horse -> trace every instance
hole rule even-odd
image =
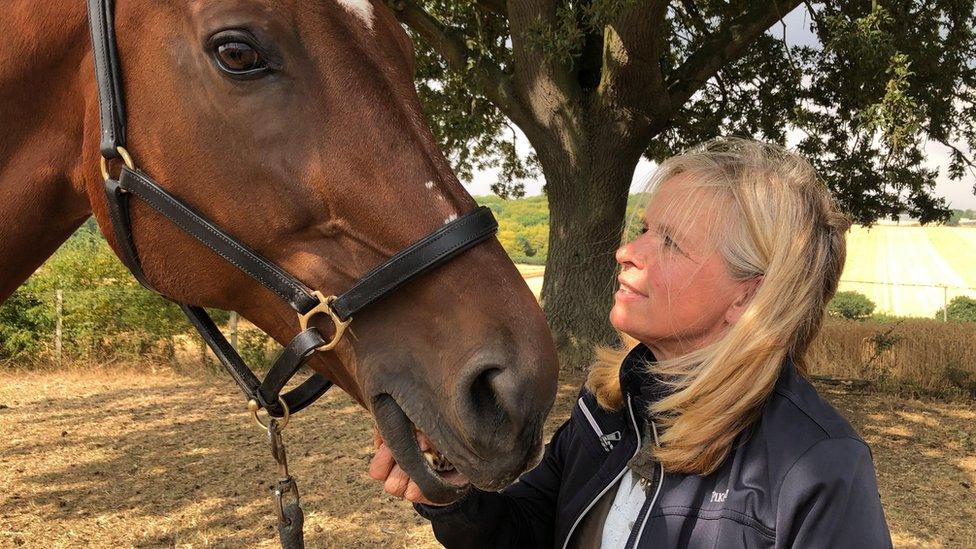
[[[113,16],[125,109],[127,148],[138,165],[172,194],[253,250],[310,287],[338,293],[401,250],[477,207],[452,171],[426,123],[415,88],[413,44],[392,13],[379,0],[118,0]],[[315,353],[307,365],[339,386],[370,412],[398,462],[425,490],[473,486],[494,491],[509,484],[541,455],[543,422],[556,396],[557,361],[547,323],[537,302],[497,240],[493,237],[415,280],[360,313],[331,351]],[[0,303],[5,299],[92,214],[111,246],[123,258],[100,175],[99,94],[84,3],[12,0],[0,25],[0,198]],[[130,206],[131,236],[148,286],[176,302],[235,311],[284,345],[303,328],[283,300],[144,203],[135,200]],[[447,472],[426,465],[415,439],[425,435],[450,465]],[[310,320],[325,333],[333,328],[324,314]]]

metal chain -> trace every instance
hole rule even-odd
[[[269,417],[267,425],[267,432],[271,448],[271,453],[277,464],[278,470],[278,477],[272,488],[276,515],[278,523],[277,527],[282,547],[286,549],[304,549],[304,543],[302,530],[304,519],[303,512],[300,507],[298,485],[289,473],[285,447],[281,435],[281,428],[277,419]]]

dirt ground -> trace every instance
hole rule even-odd
[[[268,486],[275,472],[262,434],[244,411],[242,398],[228,378],[96,371],[92,372],[0,374],[0,547],[276,547]],[[896,547],[976,547],[976,403],[908,400],[888,395],[821,385],[821,392],[842,410],[872,446],[883,500]],[[338,389],[292,421],[285,434],[292,470],[298,480],[306,513],[306,538],[309,547],[438,547],[427,526],[407,504],[387,496],[365,473],[372,452],[370,418]],[[557,408],[549,422],[549,431],[568,414],[581,379],[573,376],[562,383]]]

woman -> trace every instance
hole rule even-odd
[[[891,543],[880,501],[870,450],[839,413],[822,399],[804,378],[806,349],[820,328],[826,304],[835,293],[845,260],[845,234],[849,225],[806,160],[779,147],[738,139],[716,140],[663,162],[649,183],[647,204],[640,235],[620,247],[615,256],[621,267],[610,323],[639,342],[621,362],[594,366],[570,419],[556,431],[541,463],[499,494],[474,490],[445,508],[427,505],[381,444],[370,474],[387,482],[388,491],[416,502],[419,513],[431,521],[436,536],[446,547],[889,547]]]

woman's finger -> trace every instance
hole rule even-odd
[[[392,453],[386,445],[381,443],[371,461],[368,472],[369,476],[375,480],[382,481],[386,481],[389,476],[391,471],[396,464]]]
[[[384,490],[389,494],[401,498],[403,497],[410,482],[409,476],[396,464],[391,471],[384,484]]]
[[[426,499],[418,485],[412,481],[410,481],[405,491],[404,496],[405,499],[413,503],[417,503],[429,505],[434,505],[430,501]]]

